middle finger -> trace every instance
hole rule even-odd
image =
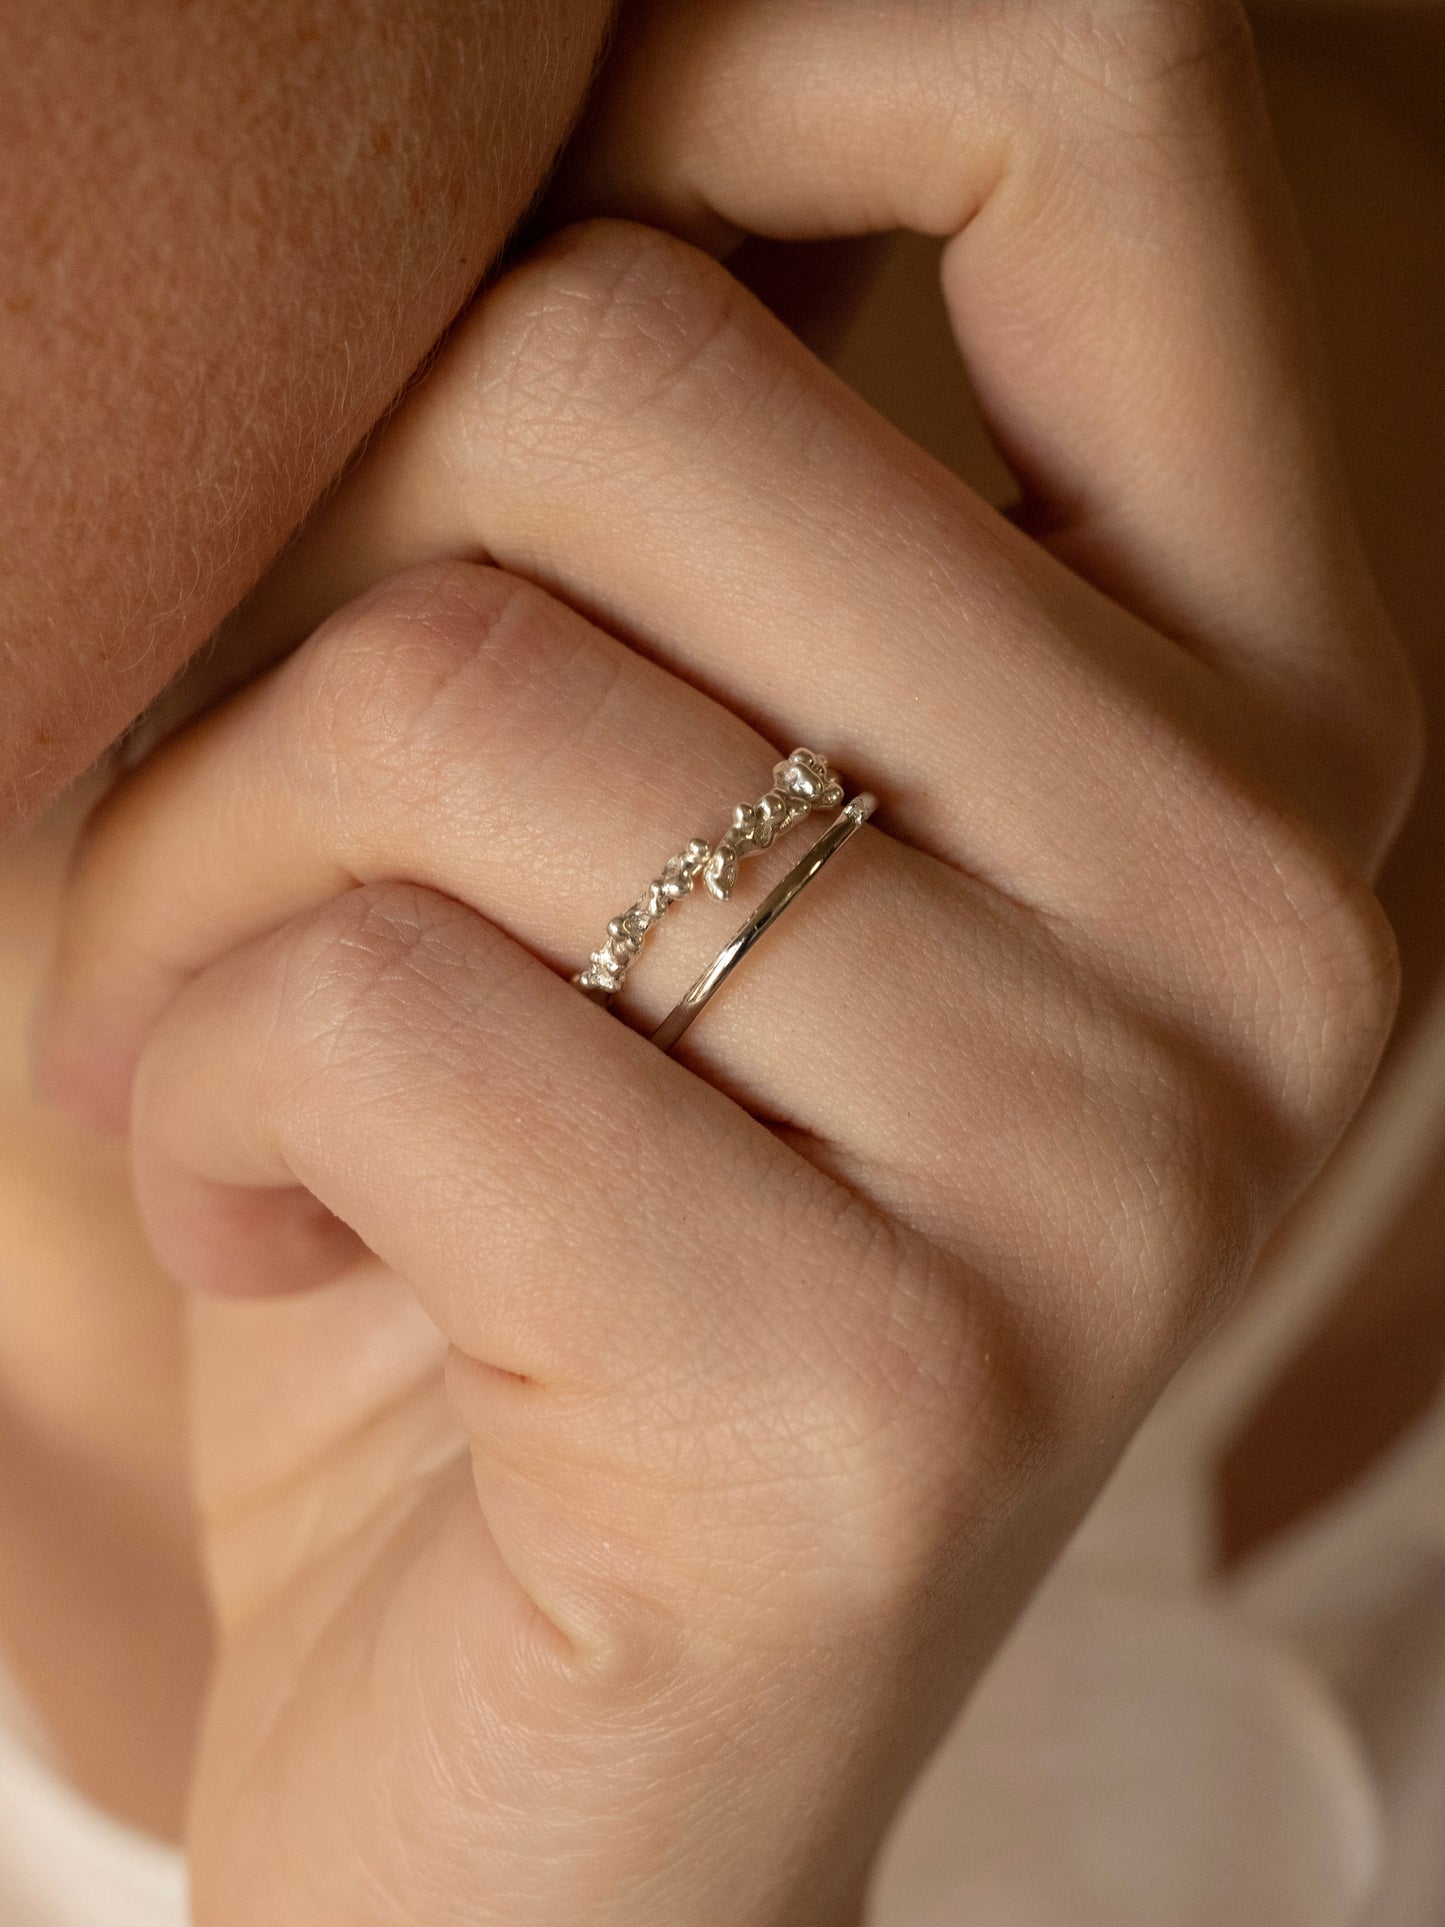
[[[307,587],[289,619],[319,617],[381,575],[439,555],[486,556],[545,585],[728,704],[772,740],[827,741],[853,776],[884,799],[880,821],[916,845],[1069,925],[1143,985],[1178,983],[1182,964],[1248,969],[1247,936],[1227,912],[1240,878],[1270,865],[1257,833],[1261,810],[1278,811],[1251,770],[1261,755],[1243,693],[1065,569],[853,395],[709,257],[650,231],[604,223],[565,234],[516,270],[479,306],[430,377],[296,554]],[[284,566],[271,592],[283,607],[298,578]],[[253,612],[262,630],[276,621],[278,602]]]

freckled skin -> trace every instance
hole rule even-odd
[[[0,333],[0,836],[82,769],[172,675],[255,580],[457,311],[538,185],[586,90],[612,0],[529,0],[529,5],[313,1],[277,9],[255,0],[112,6],[105,0],[70,0],[41,10],[8,0],[0,12],[0,257],[6,262]]]

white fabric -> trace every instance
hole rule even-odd
[[[70,1787],[51,1762],[42,1735],[9,1680],[0,1678],[0,1922],[6,1927],[184,1927],[189,1917],[183,1861],[178,1853],[98,1811]]]

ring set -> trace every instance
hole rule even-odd
[[[863,792],[844,804],[844,789],[824,758],[803,747],[773,767],[773,785],[757,803],[737,805],[730,825],[714,844],[697,837],[669,860],[635,902],[608,924],[606,938],[571,981],[593,1000],[608,1006],[641,952],[651,929],[677,902],[692,893],[698,882],[719,901],[732,897],[743,860],[770,847],[813,812],[842,805],[841,814],[775,888],[684,995],[651,1038],[662,1049],[669,1050],[752,947],[872,813],[877,799]]]

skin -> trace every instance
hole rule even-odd
[[[25,1068],[25,1025],[57,912],[66,852],[94,783],[53,810],[42,827],[0,849],[0,1229],[6,1254],[6,1289],[0,1297],[0,1532],[7,1552],[0,1573],[0,1639],[6,1672],[32,1706],[68,1778],[89,1798],[151,1831],[175,1837],[181,1825],[197,1709],[208,1662],[209,1632],[186,1469],[183,1333],[175,1288],[159,1273],[136,1223],[124,1145],[89,1139],[34,1102]]]
[[[0,74],[0,252],[7,269],[0,323],[0,502],[0,634],[6,693],[0,712],[0,836],[86,767],[199,646],[257,578],[462,305],[536,190],[583,97],[612,7],[607,0],[344,5],[334,0],[287,5],[62,0],[58,7],[5,6]]]
[[[75,818],[97,791],[85,768],[192,655],[271,559],[463,304],[539,186],[582,101],[613,8],[602,0],[528,0],[528,5],[263,6],[63,3],[3,8],[0,362],[0,904],[0,1205],[9,1268],[1,1327],[6,1567],[0,1598],[6,1658],[83,1791],[160,1833],[179,1829],[208,1636],[185,1473],[180,1316],[138,1233],[121,1147],[95,1145],[33,1106],[23,1062],[23,1027]]]
[[[1404,809],[1417,741],[1412,697],[1343,510],[1244,40],[1217,8],[1037,15],[1026,44],[1001,12],[782,6],[644,10],[578,162],[589,194],[716,242],[734,227],[835,232],[902,221],[950,232],[945,291],[983,400],[1026,490],[1025,531],[999,518],[848,396],[704,254],[625,223],[573,229],[502,282],[243,622],[259,651],[344,604],[282,668],[152,757],[96,815],[75,877],[39,1055],[46,1088],[93,1124],[129,1123],[146,1230],[173,1274],[197,1289],[198,1478],[221,1645],[195,1788],[192,1843],[199,1921],[828,1922],[856,1919],[874,1845],[898,1796],[1164,1377],[1221,1304],[1357,1105],[1393,1011],[1393,950],[1366,883]],[[837,889],[819,887],[671,1062],[560,981],[638,882],[636,861],[757,788],[777,748],[812,739],[887,800]],[[688,905],[621,1010],[645,1026],[718,936]],[[976,109],[962,129],[938,74],[955,75]],[[779,76],[830,73],[802,97]]]

